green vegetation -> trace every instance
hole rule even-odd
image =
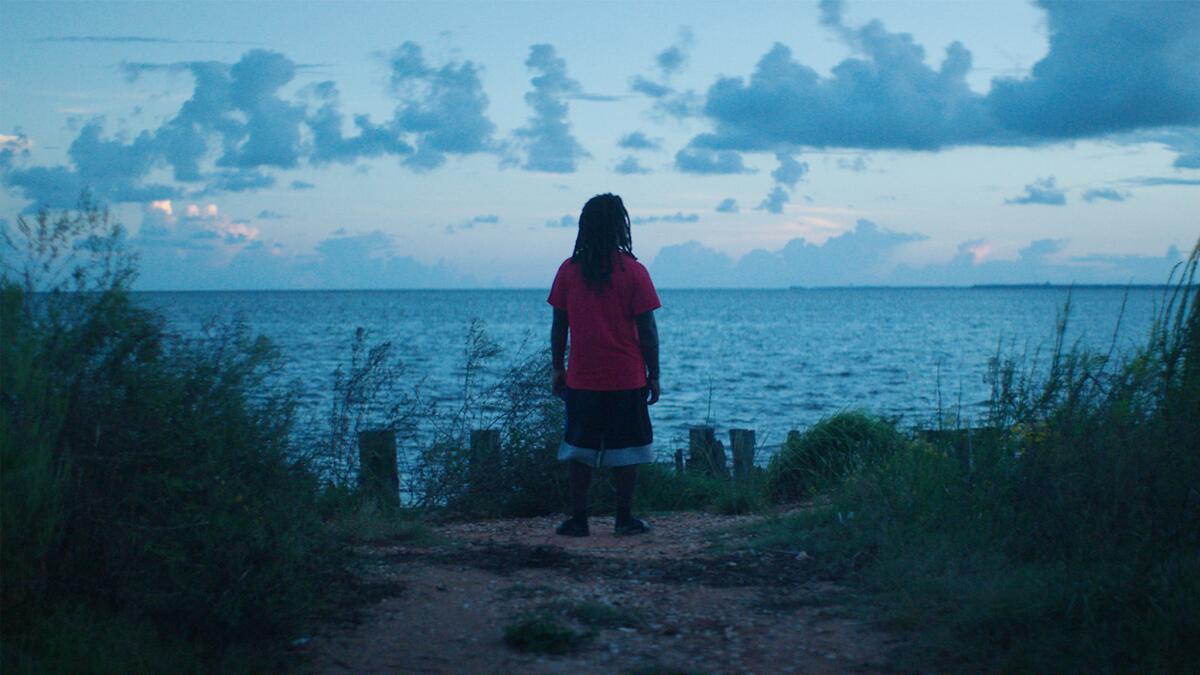
[[[769,496],[775,501],[792,501],[810,497],[817,492],[833,487],[868,463],[892,454],[907,443],[907,439],[891,424],[862,412],[844,412],[819,422],[802,434],[793,434],[771,460],[768,468],[766,489]]]
[[[540,611],[525,614],[504,628],[504,642],[512,648],[521,651],[551,654],[564,654],[574,652],[584,645],[591,637],[589,633],[580,632],[562,624],[550,612]]]
[[[185,341],[165,333],[160,318],[133,305],[128,292],[134,260],[123,252],[121,227],[86,197],[78,209],[55,217],[44,211],[5,234],[6,254],[18,256],[25,267],[7,266],[0,291],[0,532],[3,672],[175,671],[207,667],[240,669],[265,667],[273,652],[261,645],[287,636],[311,613],[324,577],[340,564],[339,549],[323,528],[318,481],[305,465],[290,458],[289,436],[294,410],[292,394],[266,386],[278,356],[264,340],[253,338],[240,326],[214,326],[206,338]],[[228,660],[251,641],[262,641],[231,667]]]
[[[928,668],[931,657],[945,669],[1026,672],[1187,672],[1200,662],[1200,384],[1200,308],[1195,277],[1199,248],[1163,301],[1157,321],[1142,348],[1122,357],[1065,346],[1063,338],[1070,305],[1064,311],[1046,369],[999,357],[992,364],[993,391],[987,430],[954,429],[908,439],[882,422],[854,414],[819,424],[789,450],[793,455],[835,457],[807,462],[788,487],[772,494],[806,495],[832,476],[844,476],[814,508],[797,516],[772,520],[756,527],[756,546],[805,550],[820,569],[876,590],[891,621],[912,631],[918,641],[909,655],[915,668]],[[866,430],[849,443],[840,442],[848,433],[829,434],[832,429]]]
[[[166,331],[162,318],[135,305],[128,290],[137,262],[124,251],[122,228],[85,196],[78,209],[53,217],[46,211],[6,232],[0,303],[0,670],[9,673],[278,670],[283,646],[326,605],[345,574],[348,542],[434,543],[425,517],[531,516],[561,512],[568,496],[564,473],[555,458],[562,427],[562,405],[548,390],[543,351],[518,360],[492,383],[480,376],[500,351],[477,325],[467,335],[461,404],[450,411],[422,400],[387,343],[370,346],[363,330],[355,333],[348,364],[334,374],[334,402],[317,438],[297,435],[297,390],[279,385],[279,353],[238,324],[212,325],[201,338],[183,339]],[[1182,672],[1200,660],[1200,311],[1195,279],[1200,247],[1163,299],[1158,319],[1142,347],[1128,354],[1098,353],[1065,344],[1067,305],[1048,360],[1026,362],[998,355],[991,365],[992,397],[984,428],[909,433],[865,412],[842,412],[790,438],[769,466],[742,481],[654,464],[641,469],[636,505],[643,510],[708,509],[723,513],[755,512],[805,499],[815,504],[797,515],[766,520],[752,531],[757,547],[807,552],[815,569],[873,590],[888,619],[916,635],[911,666],[952,670]],[[617,607],[559,600],[505,628],[505,641],[516,649],[555,654],[579,649],[599,628],[635,625],[639,617]],[[401,453],[405,508],[378,505],[356,490],[358,431],[392,429],[417,454]],[[602,471],[593,490],[594,513],[613,510],[613,488]],[[512,593],[538,595],[538,588],[513,587]]]

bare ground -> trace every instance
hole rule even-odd
[[[750,522],[755,516],[722,516],[700,513],[671,513],[649,519],[653,532],[631,537],[612,537],[612,518],[592,518],[592,537],[575,539],[553,535],[556,518],[534,518],[451,524],[437,527],[438,543],[426,546],[385,543],[359,547],[359,586],[365,601],[321,627],[297,649],[306,657],[304,670],[319,673],[609,673],[618,672],[777,673],[894,672],[889,655],[902,639],[871,623],[869,606],[840,585],[821,577],[811,559],[801,551],[752,552],[739,547],[729,526]],[[554,655],[518,651],[504,642],[505,627],[538,610],[585,637],[573,653]]]

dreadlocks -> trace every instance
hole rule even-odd
[[[573,261],[582,265],[582,276],[589,287],[597,288],[611,282],[612,264],[612,252],[617,249],[633,257],[630,218],[619,196],[606,193],[592,197],[585,203],[579,218],[579,229],[572,256]]]

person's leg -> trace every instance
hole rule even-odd
[[[573,460],[568,462],[569,466],[570,491],[573,511],[571,516],[586,520],[588,516],[588,495],[592,473],[592,467],[580,461]]]
[[[631,510],[637,475],[637,464],[613,467],[613,475],[616,493],[617,517],[617,523],[624,523],[632,520]]]

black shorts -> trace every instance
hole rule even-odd
[[[592,466],[621,466],[651,462],[653,458],[652,448],[653,436],[647,401],[648,388],[610,391],[597,391],[567,388],[564,394],[566,409],[566,426],[563,440],[558,453],[558,460],[577,460]]]

